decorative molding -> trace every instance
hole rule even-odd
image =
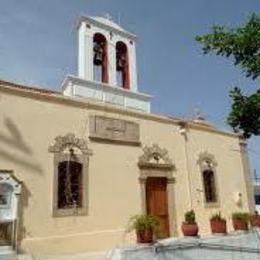
[[[54,177],[53,194],[53,216],[56,217],[74,216],[87,215],[88,213],[88,207],[89,203],[88,199],[89,185],[88,177],[89,163],[89,156],[92,155],[92,151],[88,147],[86,139],[77,138],[73,133],[69,133],[64,136],[60,136],[56,137],[54,145],[49,147],[49,152],[54,153],[54,172],[53,179]],[[82,175],[83,179],[82,181],[83,185],[82,200],[82,207],[74,209],[70,208],[66,209],[59,209],[58,206],[58,173],[59,163],[63,161],[67,160],[67,157],[64,153],[64,149],[77,148],[80,150],[81,154],[75,154],[73,159],[82,164]]]
[[[139,183],[141,184],[145,184],[147,179],[147,177],[146,176],[143,176],[139,177]]]
[[[135,145],[140,146],[140,133],[139,124],[135,123],[135,122],[119,119],[101,116],[90,116],[89,120],[90,134],[90,139],[101,142],[114,142],[124,144]]]
[[[131,40],[136,40],[137,38],[138,37],[134,34],[126,31],[118,25],[116,23],[115,25],[107,24],[104,23],[94,18],[96,17],[81,16],[80,17],[77,23],[77,28],[79,28],[82,22],[83,23],[89,23],[92,25],[100,27],[108,31],[112,31],[118,34]]]
[[[54,172],[53,179],[54,177],[53,200],[53,216],[56,217],[74,216],[87,215],[88,213],[88,207],[89,203],[88,198],[89,198],[88,194],[89,190],[88,171],[89,163],[89,156],[92,155],[92,151],[88,148],[87,141],[81,138],[77,138],[74,134],[70,133],[64,136],[60,136],[56,137],[54,145],[49,146],[49,152],[54,153]],[[58,169],[59,163],[67,159],[67,157],[64,153],[65,149],[70,149],[77,148],[80,150],[81,154],[77,154],[72,158],[83,165],[82,169],[83,185],[83,190],[82,207],[74,209],[69,208],[67,209],[58,209],[58,200],[57,196],[58,192]]]
[[[75,137],[75,135],[71,133],[66,134],[68,135],[63,136],[59,136],[55,138],[55,144],[49,147],[49,152],[54,153],[59,153],[63,152],[65,148],[70,147],[76,147],[80,149],[82,153],[88,155],[92,155],[92,151],[88,148],[87,141],[84,139],[79,138]]]
[[[139,181],[141,190],[141,202],[142,212],[147,215],[147,205],[146,184],[147,178],[166,178],[167,182],[167,191],[168,209],[169,221],[170,235],[174,234],[174,230],[176,230],[174,222],[175,217],[174,214],[175,211],[174,206],[175,205],[174,200],[174,188],[175,178],[173,175],[174,166],[170,158],[169,159],[168,150],[160,148],[158,144],[154,144],[150,147],[146,146],[143,149],[143,155],[139,157],[138,165],[140,169]]]
[[[6,183],[13,187],[13,190],[16,195],[21,194],[22,182],[15,177],[13,173],[13,171],[9,171],[3,170],[0,169],[0,184]]]
[[[214,155],[213,155],[207,151],[204,151],[200,153],[199,154],[197,162],[200,166],[202,170],[211,169],[215,168],[217,166],[217,162]]]
[[[203,191],[203,203],[205,208],[218,208],[220,207],[219,192],[219,188],[216,171],[217,162],[214,155],[208,152],[208,151],[204,151],[200,153],[199,154],[197,162],[199,164],[201,172],[201,180]],[[204,185],[203,172],[208,170],[212,172],[214,177],[214,186],[216,197],[216,201],[211,202],[207,202],[205,196],[205,189]]]
[[[146,146],[143,148],[143,155],[139,157],[138,166],[141,168],[155,168],[168,169],[172,169],[175,167],[174,166],[171,159],[169,158],[168,151],[165,149],[160,148],[158,144],[154,144],[150,147]]]
[[[173,177],[169,177],[167,180],[168,185],[169,184],[173,184],[176,183],[176,179]]]
[[[19,196],[21,195],[22,189],[22,182],[21,182],[15,178],[12,171],[4,171],[0,170],[0,211],[1,221],[2,223],[7,222],[14,221],[18,216],[18,212]],[[17,232],[17,230],[15,226],[12,232]]]
[[[143,93],[126,90],[106,83],[101,83],[68,75],[65,79],[62,84],[63,94],[70,97],[74,96],[78,98],[87,98],[91,100],[96,100],[100,102],[104,107],[104,104],[110,104],[117,107],[134,110],[141,112],[150,113],[151,96]],[[73,92],[70,91],[73,87]]]

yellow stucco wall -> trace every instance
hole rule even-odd
[[[173,205],[170,205],[170,210],[174,210],[174,219],[170,219],[178,228],[173,231],[181,235],[180,228],[185,211],[193,208],[196,212],[201,235],[209,233],[209,216],[214,212],[221,210],[222,214],[227,218],[230,230],[230,216],[233,211],[243,210],[248,212],[249,204],[245,182],[245,175],[249,173],[243,169],[238,136],[218,131],[206,126],[193,124],[188,129],[186,140],[180,133],[180,128],[176,120],[160,116],[132,112],[128,112],[105,105],[90,105],[80,100],[72,101],[68,98],[47,95],[1,86],[0,91],[0,169],[13,170],[16,177],[23,181],[24,189],[21,206],[22,210],[21,222],[23,227],[23,239],[20,247],[25,251],[47,253],[62,253],[86,251],[105,250],[128,241],[131,236],[124,233],[129,216],[142,212],[141,189],[139,178],[138,158],[143,152],[141,148],[156,143],[162,148],[166,148],[172,161],[176,168],[173,173],[176,181],[173,185]],[[78,137],[88,140],[89,147],[93,152],[89,162],[89,208],[87,216],[79,216],[54,218],[52,214],[53,188],[53,175],[54,171],[53,154],[48,152],[48,147],[53,144],[55,137],[65,135],[72,132]],[[140,137],[142,146],[134,146],[114,144],[100,143],[89,140],[89,115],[99,115],[132,121],[140,124]],[[216,208],[206,208],[203,201],[202,185],[200,169],[197,163],[199,154],[205,151],[213,154],[217,162],[216,172],[220,206]],[[234,198],[235,192],[242,192],[243,205],[239,208],[235,203]]]

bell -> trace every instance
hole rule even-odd
[[[103,61],[103,49],[100,44],[96,43],[94,46],[94,61],[93,59],[94,65],[98,66],[102,65]]]
[[[120,55],[117,59],[117,70],[119,71],[123,71],[125,66],[126,66],[126,61],[125,57],[121,55],[121,57]]]

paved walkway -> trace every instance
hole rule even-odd
[[[91,253],[79,254],[73,255],[55,256],[48,256],[36,258],[36,260],[106,260],[106,254],[102,252],[97,252],[99,253]]]
[[[109,259],[106,256],[107,254],[103,252],[97,252],[95,253],[76,254],[72,255],[57,255],[53,256],[35,255],[20,255],[16,256],[12,254],[10,254],[0,255],[0,260],[105,260]]]

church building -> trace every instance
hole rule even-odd
[[[77,27],[78,33],[78,75],[68,75],[62,83],[60,92],[0,80],[0,250],[19,250],[23,252],[47,254],[61,254],[92,251],[104,251],[127,242],[126,225],[132,215],[144,213],[156,215],[160,221],[160,237],[181,236],[181,227],[185,212],[194,209],[201,235],[210,233],[209,219],[212,214],[220,211],[227,221],[231,231],[231,213],[239,211],[254,211],[253,193],[245,139],[237,134],[218,129],[199,116],[193,120],[187,120],[151,113],[151,95],[139,91],[137,79],[136,44],[137,37],[108,18],[80,16]]]

